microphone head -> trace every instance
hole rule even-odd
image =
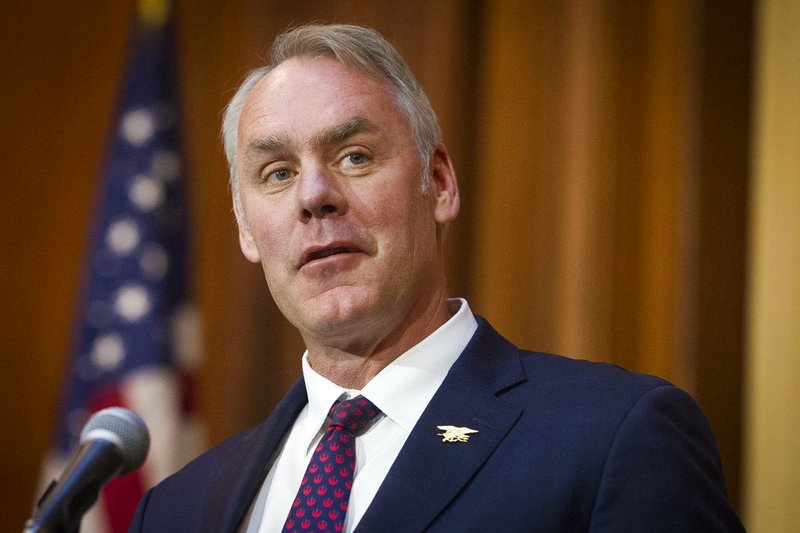
[[[149,450],[150,442],[149,432],[144,422],[135,412],[119,407],[110,407],[97,412],[88,421],[81,432],[80,441],[81,446],[87,441],[102,440],[112,443],[123,457],[122,474],[129,472],[138,468],[145,460]]]

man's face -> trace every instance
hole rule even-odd
[[[427,195],[419,191],[423,170],[405,115],[397,107],[389,85],[330,59],[295,58],[282,63],[256,85],[244,106],[238,132],[237,166],[244,217],[250,228],[240,224],[240,243],[245,256],[253,262],[261,262],[270,291],[283,314],[309,339],[324,340],[345,349],[382,340],[432,304],[428,301],[444,291],[436,224],[452,220],[458,211],[457,190],[447,154],[440,150],[434,155],[432,189]]]

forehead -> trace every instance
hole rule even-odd
[[[238,133],[240,149],[247,145],[242,142],[258,137],[278,134],[290,136],[299,140],[320,130],[331,127],[356,117],[363,117],[394,134],[410,134],[407,118],[397,104],[394,93],[390,84],[329,58],[309,58],[301,57],[290,59],[282,63],[256,84],[245,102],[240,120]]]

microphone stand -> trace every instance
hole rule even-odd
[[[122,461],[122,456],[114,445],[109,441],[96,440],[81,448],[79,452],[71,461],[59,478],[51,482],[35,506],[33,516],[26,522],[24,533],[78,533],[82,516],[98,499],[100,489],[119,472]]]

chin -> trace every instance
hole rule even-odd
[[[300,317],[299,321],[303,326],[296,324],[301,331],[306,331],[312,335],[322,335],[327,336],[339,334],[346,334],[352,330],[363,329],[370,320],[369,317],[377,316],[377,310],[375,305],[371,305],[369,301],[352,297],[353,295],[334,294],[340,291],[330,291],[321,297],[313,299],[304,310],[298,309],[296,316]]]

